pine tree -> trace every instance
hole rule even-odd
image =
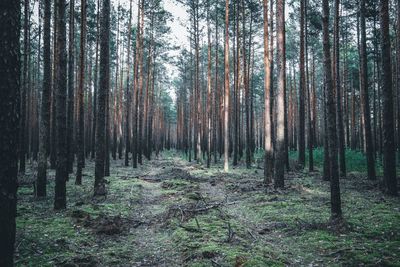
[[[10,267],[14,265],[14,248],[16,229],[16,221],[15,223],[17,198],[16,194],[17,190],[18,156],[18,136],[20,121],[20,92],[21,88],[20,79],[20,28],[20,0],[3,0],[0,6],[0,31],[3,35],[0,39],[0,62],[1,66],[0,71],[0,176],[0,238],[1,242],[0,257],[0,266]]]
[[[341,219],[342,215],[340,193],[339,181],[338,156],[336,126],[336,112],[335,97],[332,78],[329,32],[329,5],[328,0],[323,0],[323,14],[322,18],[323,34],[324,67],[325,77],[325,83],[327,95],[327,132],[324,134],[328,134],[329,158],[330,184],[331,190],[331,216],[333,220]]]
[[[393,94],[391,55],[391,45],[389,33],[389,0],[380,0],[380,14],[381,36],[382,73],[382,89],[383,123],[383,174],[387,193],[391,195],[397,195],[396,161],[395,148],[394,127]]]
[[[278,81],[278,86],[276,94],[277,98],[275,103],[276,103],[277,120],[276,123],[276,144],[274,176],[275,180],[275,187],[280,188],[284,188],[284,166],[286,165],[285,150],[286,152],[285,143],[285,94],[286,86],[285,82],[286,78],[285,54],[285,0],[277,0],[276,5],[276,16],[277,38],[277,49]]]
[[[110,0],[102,0],[102,7],[100,27],[100,74],[98,96],[97,122],[96,137],[96,151],[95,172],[94,195],[105,195],[106,193],[104,177],[105,166],[105,162],[106,126],[106,116],[107,108],[106,103],[109,90],[110,75],[109,64],[109,52],[110,30]]]
[[[66,4],[65,0],[58,0],[57,5],[58,18],[57,21],[57,40],[58,66],[56,99],[57,103],[56,108],[56,118],[57,122],[56,126],[57,142],[57,155],[56,174],[55,181],[56,179],[54,202],[54,209],[58,210],[66,208],[66,182],[68,178],[67,157],[66,122],[66,105],[67,83],[67,67],[66,44],[66,21],[65,8]]]

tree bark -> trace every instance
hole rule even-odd
[[[66,105],[67,83],[67,67],[66,44],[66,19],[65,8],[66,4],[65,0],[58,0],[57,5],[58,14],[57,27],[58,25],[57,34],[57,46],[58,60],[57,91],[56,119],[57,121],[56,127],[57,141],[57,153],[55,185],[54,208],[55,210],[64,209],[66,208],[66,182],[68,178],[68,170],[66,130]]]
[[[360,55],[361,85],[360,84],[361,90],[363,103],[364,121],[364,129],[366,137],[366,151],[367,163],[368,179],[372,180],[376,180],[375,165],[375,161],[374,156],[372,134],[371,130],[370,113],[369,97],[368,88],[368,74],[366,42],[366,27],[365,14],[366,10],[365,5],[365,0],[360,0],[360,22],[361,40],[360,49],[361,47]]]
[[[300,3],[300,63],[299,67],[300,71],[299,97],[299,137],[298,141],[299,147],[298,162],[301,167],[304,168],[305,162],[305,102],[306,88],[305,65],[305,33],[304,35],[305,27],[304,19],[305,13],[305,0],[301,0]]]
[[[85,74],[85,60],[86,52],[85,54],[86,46],[86,0],[81,0],[81,21],[80,52],[80,58],[79,75],[78,98],[78,111],[77,118],[78,116],[77,143],[77,168],[75,184],[80,185],[82,184],[82,172],[84,165],[84,161],[85,157],[84,150],[85,145],[84,140],[84,132],[85,134],[84,125],[84,96]]]
[[[339,40],[339,7],[340,3],[339,0],[335,0],[334,38],[334,57],[335,55],[334,64],[334,87],[336,89],[337,119],[337,129],[338,141],[339,157],[340,177],[346,177],[346,171],[345,150],[344,131],[342,111],[341,87],[340,72],[340,56],[339,51],[340,53]]]
[[[338,158],[336,124],[336,112],[335,97],[332,79],[331,58],[330,52],[329,31],[329,5],[328,0],[323,0],[323,15],[322,19],[323,27],[323,40],[324,62],[325,80],[327,92],[327,110],[328,132],[325,134],[328,134],[329,155],[330,177],[331,199],[331,217],[334,221],[342,218],[340,192],[339,181]]]
[[[51,9],[51,0],[44,0],[44,24],[43,28],[44,38],[44,49],[43,58],[44,62],[43,71],[43,85],[41,105],[39,145],[39,154],[38,169],[36,187],[36,197],[42,197],[46,196],[47,174],[47,142],[49,137],[48,135],[50,131],[50,108],[51,86],[51,66],[50,53],[51,55],[50,46],[50,31]]]
[[[109,51],[110,29],[110,0],[103,0],[100,26],[100,73],[98,97],[97,127],[96,132],[96,153],[95,172],[94,195],[105,195],[106,193],[104,177],[105,164],[106,122],[106,113],[107,109],[106,106],[107,96],[109,92],[110,71],[109,68]]]
[[[275,181],[275,187],[280,188],[284,188],[284,180],[285,156],[285,150],[286,152],[285,143],[285,94],[286,86],[285,82],[286,78],[285,53],[285,0],[277,0],[276,5],[277,44],[278,86],[276,94],[277,98],[275,104],[276,102],[276,106],[277,118],[276,125],[277,129],[276,134],[276,148],[275,171],[274,175]]]
[[[229,100],[230,96],[229,71],[229,0],[226,0],[225,9],[225,49],[224,49],[225,59],[224,72],[225,80],[224,89],[225,87],[224,106],[224,171],[228,173],[229,167]]]
[[[264,82],[264,151],[264,181],[265,185],[271,184],[273,173],[273,158],[271,128],[271,111],[270,107],[271,103],[271,76],[271,64],[269,42],[268,19],[268,0],[263,0],[264,30],[264,69],[265,73]]]
[[[381,36],[382,73],[382,94],[383,116],[383,163],[384,179],[387,193],[390,195],[397,195],[396,161],[395,148],[394,125],[393,98],[392,70],[391,61],[391,45],[389,33],[389,0],[380,0],[380,14]]]
[[[0,62],[2,67],[0,69],[0,123],[2,127],[0,127],[0,211],[0,238],[1,242],[0,259],[0,266],[10,267],[14,265],[14,249],[16,226],[15,222],[17,198],[16,194],[17,190],[18,156],[18,146],[19,140],[18,136],[20,121],[20,92],[21,88],[20,79],[20,32],[20,0],[4,0],[2,4],[0,15],[0,31],[2,34],[0,41]]]
[[[74,52],[75,54],[74,48],[75,24],[74,20],[75,6],[75,0],[70,0],[69,13],[69,33],[68,56],[68,88],[67,111],[67,138],[68,168],[68,172],[71,173],[73,172],[74,152],[73,148],[74,146],[73,142],[74,114],[74,90],[75,86],[74,77]]]

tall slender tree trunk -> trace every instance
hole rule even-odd
[[[58,64],[57,87],[57,97],[56,116],[57,122],[56,126],[57,142],[57,161],[55,181],[54,209],[58,210],[66,208],[66,182],[68,178],[68,161],[66,133],[66,112],[67,110],[66,105],[67,83],[67,66],[66,43],[66,16],[65,8],[66,4],[65,0],[58,0],[57,4],[58,16],[57,25],[58,23],[57,36],[57,49],[59,66]]]
[[[305,33],[305,15],[306,9],[305,4],[305,0],[301,0],[300,3],[300,67],[299,65],[300,73],[299,96],[299,137],[298,141],[299,147],[298,162],[300,166],[304,167],[305,163],[305,102],[306,88],[305,65],[305,36],[304,31]]]
[[[226,0],[225,9],[225,48],[224,55],[225,53],[224,77],[225,81],[224,86],[225,90],[224,103],[224,171],[228,173],[229,167],[229,100],[230,96],[229,71],[229,0]]]
[[[211,43],[211,36],[210,13],[210,1],[208,0],[207,3],[207,38],[208,46],[207,59],[208,63],[207,70],[207,136],[207,168],[210,168],[211,158],[211,145],[212,137],[211,139],[212,129],[212,107],[211,76],[211,48],[212,50]]]
[[[20,80],[20,27],[20,0],[4,0],[2,4],[0,15],[0,31],[3,35],[0,39],[0,62],[2,67],[0,69],[0,119],[1,123],[0,132],[0,215],[0,238],[1,242],[0,257],[0,266],[14,266],[14,250],[16,227],[15,219],[17,211],[17,184],[18,162],[18,136],[20,121],[20,91],[21,87]]]
[[[139,67],[140,55],[141,23],[141,16],[144,16],[141,12],[141,1],[138,1],[138,6],[137,25],[135,50],[134,75],[134,86],[133,84],[134,90],[133,97],[132,130],[133,134],[132,143],[132,154],[133,168],[137,168],[138,158],[138,119],[139,87]]]
[[[285,82],[286,78],[285,53],[285,0],[277,0],[276,5],[277,43],[277,54],[278,76],[278,82],[276,105],[277,118],[276,125],[277,129],[276,134],[276,149],[275,172],[274,176],[275,180],[275,187],[280,188],[284,188],[284,180],[285,156],[285,94],[286,86]]]
[[[54,0],[53,28],[53,65],[52,69],[53,73],[52,78],[52,83],[51,106],[51,134],[49,142],[50,160],[50,165],[51,169],[56,169],[57,149],[57,143],[56,136],[57,138],[56,127],[56,118],[57,114],[56,103],[57,98],[56,96],[57,92],[58,70],[59,66],[58,51],[57,52],[58,46],[58,41],[57,37],[58,27],[58,0]]]
[[[218,71],[219,65],[219,39],[218,34],[219,30],[218,23],[218,2],[216,2],[215,13],[215,78],[214,97],[213,95],[214,101],[214,108],[213,135],[213,146],[214,162],[216,165],[217,161],[217,149],[218,145],[217,139],[217,122],[219,119],[219,115],[218,117],[219,111],[219,90],[220,92],[219,85],[219,69]],[[221,141],[222,140],[218,140],[220,143]]]
[[[95,172],[94,195],[105,195],[106,193],[104,177],[105,163],[105,146],[106,140],[105,136],[106,132],[106,113],[107,109],[106,106],[107,96],[109,92],[110,73],[109,64],[109,51],[110,29],[110,0],[102,0],[102,7],[100,27],[100,73],[98,97],[97,127],[96,132],[96,153]]]
[[[328,136],[329,154],[330,177],[331,199],[331,217],[333,220],[337,220],[341,219],[342,215],[340,193],[339,181],[338,158],[336,124],[336,112],[335,97],[332,79],[331,59],[329,35],[329,5],[328,0],[323,0],[323,15],[322,19],[323,27],[323,40],[324,62],[325,81],[327,93],[327,122],[328,127],[327,132]]]
[[[334,62],[334,66],[335,70],[334,71],[335,77],[334,86],[336,90],[337,118],[337,129],[338,141],[339,157],[340,177],[346,177],[346,170],[345,151],[344,130],[342,108],[341,86],[340,73],[340,63],[339,30],[340,32],[339,23],[340,17],[339,12],[340,0],[335,0],[335,8],[334,31],[334,55],[335,57]]]
[[[125,157],[124,161],[126,166],[130,165],[129,164],[129,160],[130,142],[130,119],[131,113],[130,115],[131,107],[131,101],[130,80],[130,57],[131,47],[130,49],[131,44],[132,22],[132,0],[130,0],[129,17],[128,31],[127,64],[126,90],[125,91],[126,98],[125,107]]]
[[[363,103],[364,121],[364,129],[366,137],[366,149],[367,163],[368,179],[372,180],[376,180],[375,167],[375,161],[374,156],[372,134],[371,130],[370,113],[369,97],[368,88],[368,69],[367,62],[366,39],[366,27],[365,14],[366,10],[365,5],[365,0],[360,0],[360,22],[361,40],[360,49],[361,47],[360,55],[361,85],[360,84]]]
[[[84,96],[85,74],[85,60],[86,52],[85,54],[86,46],[86,0],[81,0],[81,19],[80,52],[79,80],[78,93],[78,111],[77,118],[78,116],[77,143],[77,157],[78,155],[77,164],[77,170],[75,184],[80,185],[82,184],[82,172],[84,165],[84,158],[85,160],[84,149],[85,145],[84,140]]]
[[[39,156],[37,177],[36,188],[36,197],[42,197],[46,196],[47,174],[47,155],[48,157],[47,148],[47,141],[49,137],[48,135],[50,131],[50,108],[51,86],[51,68],[50,53],[51,55],[50,46],[50,31],[51,9],[51,0],[44,0],[44,24],[43,28],[44,38],[43,37],[44,45],[44,49],[43,58],[44,62],[43,69],[43,82],[42,97],[40,118],[39,151]]]
[[[265,72],[264,83],[264,151],[264,181],[265,185],[271,184],[273,173],[273,158],[271,129],[271,117],[270,113],[271,111],[270,107],[271,103],[271,77],[271,66],[270,68],[271,63],[269,43],[268,18],[268,0],[263,0],[264,28],[264,68]]]
[[[29,45],[30,20],[30,0],[24,0],[24,34],[23,41],[24,39],[23,62],[23,80],[20,106],[21,104],[21,115],[20,122],[21,124],[19,129],[20,133],[19,161],[19,172],[23,174],[25,171],[26,148],[27,144],[26,142],[27,136],[27,121],[26,119],[27,109],[26,105],[27,101],[27,95],[29,87],[28,78],[29,69],[28,60],[28,56],[30,52]]]
[[[73,146],[73,139],[74,117],[74,89],[75,85],[74,78],[74,52],[75,54],[74,48],[75,24],[74,20],[75,10],[75,0],[70,0],[69,11],[69,33],[68,56],[68,88],[67,111],[67,138],[68,168],[68,172],[71,173],[73,172],[74,153]]]
[[[244,86],[245,106],[246,128],[246,166],[248,169],[251,168],[251,139],[250,106],[250,93],[249,78],[248,65],[250,65],[250,62],[248,62],[246,47],[246,23],[245,2],[242,0],[242,16],[243,48],[243,82]]]
[[[139,76],[138,89],[139,93],[138,100],[139,115],[138,120],[138,132],[137,137],[138,143],[137,142],[138,163],[142,165],[142,153],[143,125],[144,103],[143,94],[144,88],[143,84],[144,76],[144,62],[143,58],[144,44],[144,26],[145,8],[145,4],[144,0],[142,0],[141,3],[141,15],[142,13],[140,24],[140,32],[141,30],[140,37],[141,35],[140,42],[139,67],[140,69]]]
[[[383,163],[384,179],[387,193],[391,195],[397,195],[398,193],[397,189],[396,166],[395,141],[394,132],[394,122],[393,99],[392,69],[391,62],[391,46],[389,32],[389,0],[380,0],[380,14],[381,36],[382,73],[382,89],[383,121]]]

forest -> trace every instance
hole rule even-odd
[[[400,163],[400,0],[0,0],[0,266],[58,266],[63,267],[130,266],[400,266],[400,204],[398,178]]]

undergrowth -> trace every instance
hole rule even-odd
[[[256,168],[248,170],[241,164],[227,174],[221,171],[220,164],[209,169],[193,163],[189,164],[178,157],[175,152],[161,156],[159,160],[147,162],[137,170],[124,166],[120,161],[112,162],[111,176],[107,178],[108,198],[93,198],[93,162],[88,160],[82,186],[74,186],[73,175],[67,185],[68,207],[66,211],[54,212],[52,208],[53,202],[54,172],[50,171],[48,188],[49,196],[43,199],[34,199],[33,188],[28,182],[19,188],[17,225],[16,266],[283,266],[287,265],[302,266],[306,265],[339,266],[400,266],[400,199],[386,197],[361,175],[341,180],[342,196],[345,228],[338,230],[329,223],[330,205],[329,184],[321,180],[319,173],[291,172],[286,175],[286,186],[284,190],[263,187],[263,171]],[[364,172],[364,159],[360,153],[347,151],[349,172]],[[316,165],[322,164],[323,152],[317,149],[315,153]]]

